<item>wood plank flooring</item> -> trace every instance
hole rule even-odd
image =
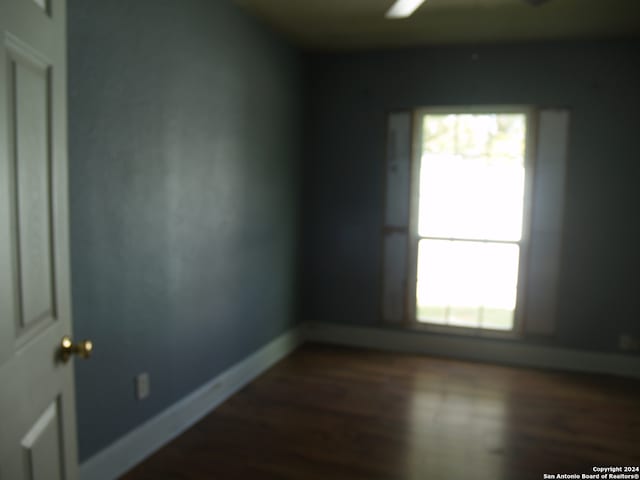
[[[640,465],[640,381],[603,376],[564,373],[472,363],[438,358],[307,344],[239,392],[189,430],[124,476],[122,480],[212,480],[288,479],[321,480],[428,480],[517,480],[542,479],[544,473],[591,473],[594,466],[621,466]]]

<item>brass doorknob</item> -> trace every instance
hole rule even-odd
[[[76,344],[73,343],[72,339],[68,336],[64,336],[62,339],[60,349],[60,358],[64,363],[68,362],[72,355],[77,355],[82,358],[87,358],[91,355],[93,348],[93,343],[89,340],[85,340]]]

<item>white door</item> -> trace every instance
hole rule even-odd
[[[71,332],[70,279],[69,272],[67,190],[66,63],[66,19],[65,0],[0,0],[0,480],[76,480],[78,476],[73,375],[72,363],[64,363],[58,357],[61,338]]]

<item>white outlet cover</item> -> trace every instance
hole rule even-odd
[[[146,398],[150,395],[150,378],[148,373],[146,372],[137,375],[135,383],[136,385],[136,397],[138,400],[142,400]]]

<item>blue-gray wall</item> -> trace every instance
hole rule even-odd
[[[227,2],[216,0],[72,0],[68,1],[70,182],[73,295],[75,337],[95,340],[95,356],[88,362],[76,362],[80,459],[84,460],[292,326],[295,321],[297,254],[301,80],[299,54]],[[134,399],[134,376],[144,370],[151,374],[151,396],[141,403]]]
[[[562,346],[605,351],[615,350],[619,333],[640,333],[640,297],[638,290],[640,221],[637,210],[640,203],[640,149],[637,138],[640,121],[640,42],[595,44],[553,43],[473,47],[444,47],[359,53],[313,54],[306,57],[307,124],[305,145],[303,269],[304,273],[303,316],[304,320],[379,325],[381,234],[383,211],[383,167],[385,147],[385,115],[388,110],[421,106],[479,104],[532,104],[542,106],[568,107],[571,111],[570,148],[557,332],[552,339],[525,339]]]

